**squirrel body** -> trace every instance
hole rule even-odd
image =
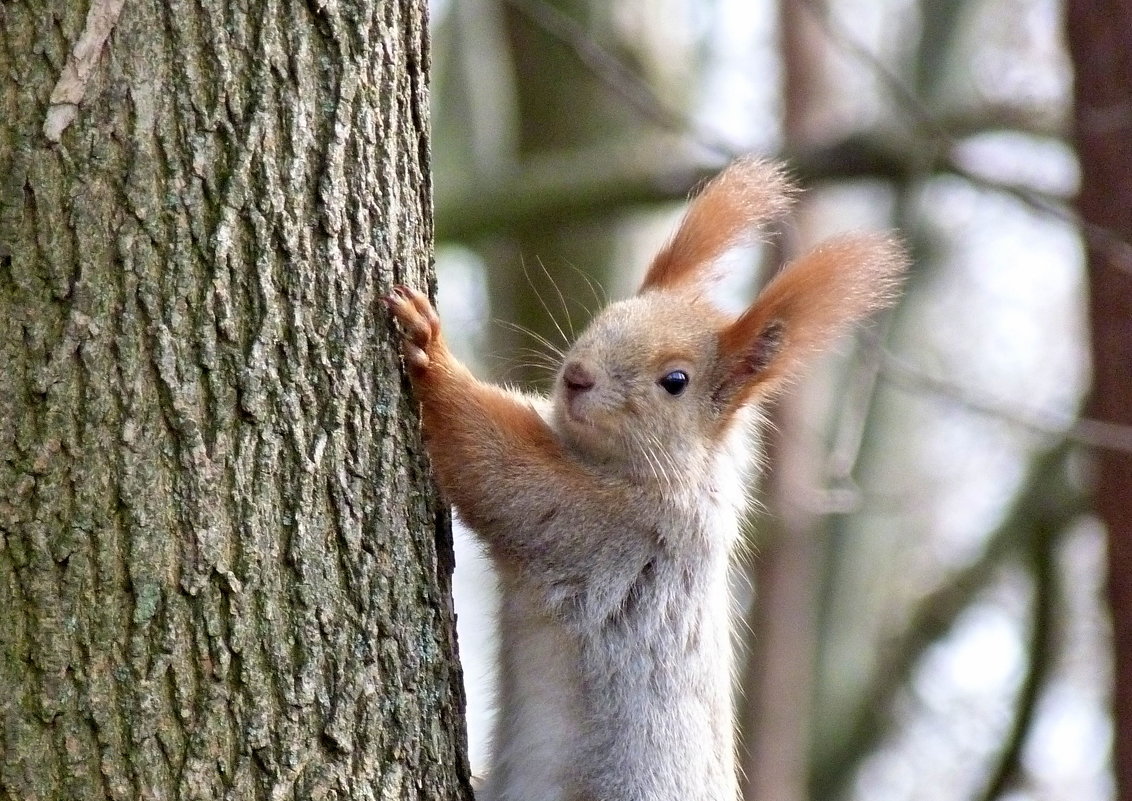
[[[736,789],[731,742],[730,645],[727,586],[728,555],[738,535],[738,516],[744,500],[740,475],[746,458],[745,437],[736,435],[732,447],[722,450],[697,481],[687,479],[654,495],[627,493],[617,551],[598,574],[563,572],[549,588],[541,578],[531,581],[521,569],[501,569],[500,671],[493,765],[478,799],[668,798],[703,799],[734,798]],[[603,788],[601,797],[581,793],[584,787]],[[574,524],[567,515],[560,525]]]
[[[895,242],[878,234],[843,237],[804,256],[778,275],[743,314],[732,318],[706,300],[704,289],[719,255],[748,240],[755,225],[786,212],[790,189],[780,169],[763,161],[739,160],[708,184],[691,205],[675,236],[653,262],[637,295],[604,308],[567,352],[548,400],[481,383],[448,352],[427,296],[400,286],[386,299],[404,334],[404,356],[421,408],[423,434],[442,492],[487,548],[500,575],[502,594],[499,696],[492,768],[478,797],[490,801],[724,801],[737,798],[733,740],[728,575],[729,557],[739,534],[749,456],[747,423],[806,358],[855,321],[890,302],[906,260]]]

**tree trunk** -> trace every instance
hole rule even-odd
[[[1128,33],[1132,28],[1132,0],[1071,0],[1067,4],[1067,40],[1076,71],[1074,132],[1082,175],[1078,206],[1085,225],[1089,279],[1093,369],[1093,383],[1090,416],[1103,421],[1132,426],[1132,245],[1132,149],[1132,51],[1128,46]],[[1118,799],[1132,800],[1132,571],[1132,454],[1104,449],[1097,454],[1096,508],[1108,531],[1108,589],[1113,631],[1114,686],[1114,767]]]
[[[469,798],[460,682],[449,593],[451,562],[448,517],[429,488],[414,415],[379,296],[395,281],[422,284],[429,280],[432,229],[427,96],[427,24],[424,0],[313,2],[91,0],[25,0],[0,6],[0,434],[0,797],[16,799]]]
[[[808,771],[812,730],[818,615],[818,590],[822,569],[821,519],[813,507],[813,491],[820,476],[822,444],[805,423],[808,385],[804,380],[779,397],[771,411],[773,424],[765,428],[769,471],[764,482],[768,514],[758,523],[755,538],[757,557],[751,561],[755,599],[748,643],[749,656],[743,680],[742,739],[740,748],[744,798],[753,801],[801,801],[808,797]],[[778,2],[785,150],[798,151],[820,144],[834,129],[835,122],[829,116],[824,40],[815,15],[823,3],[811,8],[792,0]],[[779,249],[777,257],[798,255],[787,251],[789,247],[808,244],[804,215],[796,212],[791,221],[799,236]]]
[[[593,284],[606,287],[616,243],[612,219],[572,225],[553,217],[512,228],[480,245],[490,268],[487,275],[493,315],[530,333],[494,326],[492,349],[504,353],[542,352],[546,358],[524,359],[506,366],[499,378],[547,390],[559,357],[537,341],[539,337],[564,351],[600,306]],[[535,162],[556,153],[571,153],[603,141],[616,141],[625,136],[632,117],[619,102],[611,100],[608,86],[566,43],[543,28],[547,17],[571,21],[584,29],[596,41],[606,44],[601,0],[551,0],[547,3],[505,4],[504,22],[515,72],[515,101],[518,123],[513,160]]]

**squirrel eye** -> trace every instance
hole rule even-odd
[[[665,391],[674,396],[680,395],[686,387],[689,381],[687,373],[681,370],[674,370],[666,375],[657,382]]]

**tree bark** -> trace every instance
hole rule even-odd
[[[1070,0],[1067,4],[1067,40],[1076,72],[1074,132],[1081,172],[1078,207],[1085,226],[1089,282],[1093,375],[1089,417],[1108,422],[1132,426],[1132,244],[1132,114],[1132,54],[1127,45],[1132,23],[1131,0]],[[1115,450],[1097,451],[1095,498],[1097,511],[1108,530],[1108,591],[1113,631],[1114,684],[1113,689],[1114,736],[1113,757],[1118,800],[1132,800],[1132,571],[1132,455]]]
[[[380,296],[395,281],[422,285],[432,279],[425,0],[290,2],[286,0],[91,0],[27,0],[0,5],[0,445],[0,797],[16,799],[469,798],[462,696],[449,591],[452,564],[447,513],[430,490],[415,417]]]

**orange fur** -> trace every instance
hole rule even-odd
[[[736,161],[707,184],[691,204],[674,236],[654,259],[642,283],[641,290],[666,289],[711,278],[713,263],[729,250],[753,240],[757,226],[784,215],[789,207],[792,188],[781,167],[769,162],[748,158]]]
[[[730,407],[737,408],[757,393],[765,395],[777,389],[796,372],[804,360],[865,316],[890,304],[896,296],[907,260],[900,245],[890,237],[877,234],[853,234],[828,241],[784,268],[744,313],[720,334],[721,359],[731,372],[730,378],[737,390],[730,399]],[[765,342],[769,334],[775,342]]]
[[[405,333],[405,360],[411,374],[415,395],[421,403],[422,428],[436,477],[446,499],[459,510],[465,522],[476,530],[497,532],[487,541],[496,557],[519,563],[538,563],[548,558],[552,549],[531,532],[511,531],[498,525],[500,517],[512,517],[514,506],[522,505],[524,517],[536,520],[563,512],[563,498],[586,498],[599,508],[622,508],[626,504],[625,484],[598,477],[565,456],[558,438],[529,402],[520,395],[478,380],[452,354],[440,333],[440,323],[426,296],[414,289],[398,286],[385,300]]]

